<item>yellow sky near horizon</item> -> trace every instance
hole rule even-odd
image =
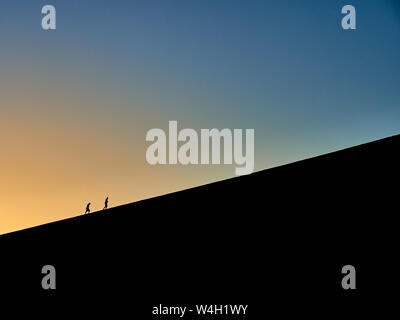
[[[211,182],[205,176],[201,177],[193,171],[184,170],[185,174],[178,174],[167,166],[150,166],[145,161],[145,149],[138,147],[132,140],[132,149],[124,149],[107,141],[108,137],[92,136],[84,136],[74,132],[66,134],[60,128],[55,130],[39,124],[17,128],[14,123],[14,133],[7,136],[1,134],[0,141],[4,154],[0,159],[0,168],[2,168],[2,178],[0,184],[0,234],[6,233],[82,214],[87,202],[92,202],[92,211],[101,210],[106,196],[110,196],[110,207],[184,189],[198,185],[198,181]]]
[[[40,94],[41,90],[33,86],[22,93],[4,86],[0,90],[1,98],[0,107],[4,112],[0,122],[0,144],[1,148],[0,167],[1,172],[0,187],[0,234],[6,233],[78,215],[84,212],[87,202],[92,202],[92,211],[103,209],[105,196],[110,196],[110,207],[184,189],[226,177],[223,173],[205,175],[196,170],[166,166],[150,166],[145,159],[146,145],[145,134],[148,129],[145,124],[149,117],[156,119],[158,115],[140,113],[132,115],[135,111],[135,107],[120,109],[116,106],[128,103],[117,99],[108,98],[95,92],[70,91],[66,89]],[[85,105],[84,110],[80,110],[79,105]],[[118,121],[113,120],[118,115]]]
[[[91,211],[102,210],[106,196],[110,197],[110,207],[140,200],[172,192],[223,179],[233,175],[233,169],[207,168],[208,175],[201,170],[182,166],[150,166],[145,159],[146,146],[145,137],[145,128],[116,127],[100,116],[87,121],[83,118],[75,119],[72,125],[68,117],[48,116],[31,111],[41,109],[33,107],[40,101],[24,101],[19,102],[33,108],[23,113],[10,115],[7,122],[3,118],[0,133],[0,143],[2,150],[0,161],[1,174],[0,187],[0,234],[11,232],[50,222],[75,216],[83,213],[87,202],[92,202]],[[103,102],[98,102],[99,109]]]

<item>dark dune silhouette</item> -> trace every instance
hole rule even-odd
[[[58,273],[57,299],[70,295],[83,300],[88,296],[95,297],[96,303],[103,302],[102,308],[122,312],[135,308],[135,316],[149,318],[149,306],[161,303],[249,303],[254,316],[267,315],[273,311],[285,315],[306,315],[320,320],[320,310],[326,310],[335,315],[355,315],[367,302],[376,305],[383,299],[388,303],[392,297],[389,293],[390,286],[399,284],[396,244],[399,240],[397,228],[400,135],[374,142],[244,176],[109,209],[107,215],[97,214],[85,215],[1,236],[0,243],[2,250],[2,276],[9,275],[0,288],[10,293],[15,283],[26,292],[40,293],[41,266],[48,263],[54,264]],[[354,292],[344,292],[340,285],[342,265],[352,264],[357,268],[358,289]],[[390,280],[390,285],[377,276],[383,265]]]

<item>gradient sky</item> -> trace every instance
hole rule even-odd
[[[236,166],[149,166],[145,159],[146,148],[145,135],[149,129],[159,127],[167,130],[169,120],[178,120],[179,128],[255,128],[255,167],[260,170],[400,133],[400,0],[329,1],[289,1],[285,0],[259,1],[184,0],[142,1],[67,1],[5,0],[0,2],[0,147],[0,234],[84,213],[86,202],[92,201],[92,210],[102,209],[105,196],[109,196],[111,206],[146,198],[232,177]],[[57,12],[57,31],[41,30],[41,7],[47,4],[55,5]],[[344,31],[341,27],[341,7],[347,4],[355,5],[357,12],[357,30]]]

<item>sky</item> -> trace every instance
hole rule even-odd
[[[235,165],[148,165],[145,155],[149,143],[145,141],[146,132],[153,128],[168,129],[168,120],[177,120],[179,128],[233,128],[255,128],[255,171],[269,168],[386,137],[400,133],[400,0],[329,1],[296,0],[247,1],[229,0],[97,1],[67,1],[5,0],[0,2],[0,170],[0,234],[82,214],[88,202],[92,202],[92,211],[103,209],[105,196],[110,198],[110,207],[233,177]],[[57,30],[46,31],[41,28],[41,8],[49,3],[56,8]],[[343,30],[341,8],[349,3],[356,8],[356,30]]]

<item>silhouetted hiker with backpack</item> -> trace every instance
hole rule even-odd
[[[109,199],[108,196],[105,200],[105,205],[103,209],[104,210],[108,208],[108,203]]]
[[[90,207],[91,203],[89,202],[86,207],[86,209],[85,214],[90,213]]]

